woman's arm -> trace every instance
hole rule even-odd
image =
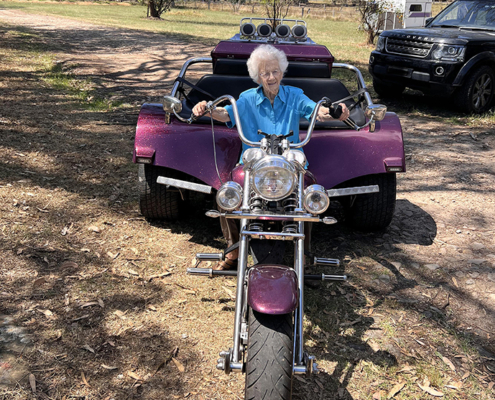
[[[211,115],[212,118],[221,122],[230,122],[230,117],[226,109],[222,107],[216,107],[212,112],[212,113],[209,113],[209,112],[204,115],[209,116]],[[194,115],[197,116],[201,116],[205,112],[207,103],[206,101],[201,101],[194,106],[192,110]]]

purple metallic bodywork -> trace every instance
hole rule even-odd
[[[360,131],[346,130],[315,130],[309,144],[303,148],[309,163],[309,169],[314,175],[318,183],[328,189],[356,177],[387,172],[387,167],[402,167],[405,172],[405,161],[401,126],[397,114],[388,112],[384,120],[376,123],[376,130],[370,133],[367,127]],[[144,104],[140,113],[137,126],[133,161],[136,162],[136,157],[146,157],[154,152],[153,165],[167,167],[181,171],[197,178],[216,189],[221,186],[215,167],[211,129],[211,125],[195,124],[190,125],[177,121],[173,116],[170,124],[165,124],[165,114],[161,104]],[[232,178],[231,172],[239,160],[241,145],[236,129],[231,129],[221,125],[215,125],[217,164],[223,182]],[[301,130],[301,138],[305,136],[305,132]]]
[[[252,309],[260,313],[276,315],[290,313],[297,307],[298,299],[298,295],[297,276],[293,269],[280,265],[258,265],[250,269],[248,280],[247,302]]]

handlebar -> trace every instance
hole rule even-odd
[[[190,124],[208,112],[212,112],[217,105],[225,101],[229,101],[232,106],[233,115],[238,132],[242,142],[250,146],[261,146],[261,141],[252,141],[246,138],[243,131],[235,98],[230,95],[223,95],[214,100],[207,103],[205,112],[199,116],[195,116],[193,113],[188,119],[181,117],[176,111],[174,107],[173,111],[174,115],[181,121]],[[312,114],[311,118],[305,139],[301,142],[297,143],[290,143],[290,148],[300,148],[305,146],[310,141],[316,122],[319,110],[321,106],[327,106],[330,110],[330,114],[337,119],[342,114],[342,110],[341,106],[335,106],[336,102],[332,102],[329,98],[325,97],[319,101],[318,101]],[[359,130],[370,125],[375,120],[375,112],[371,112],[370,115],[369,121],[362,126],[358,126],[350,117],[343,122],[351,128],[355,130]]]

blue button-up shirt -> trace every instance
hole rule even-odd
[[[287,135],[291,129],[295,134],[288,139],[291,143],[299,143],[299,122],[302,117],[309,120],[317,104],[304,94],[303,90],[295,87],[281,85],[272,105],[269,99],[264,95],[262,85],[258,86],[260,87],[247,90],[242,93],[237,101],[237,106],[244,134],[246,138],[252,141],[260,141],[263,137],[258,134],[258,130],[268,134]],[[225,107],[229,115],[231,122],[227,122],[227,126],[232,127],[236,124],[231,104]],[[250,147],[243,143],[243,152]]]

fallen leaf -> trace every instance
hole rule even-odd
[[[81,372],[81,378],[84,384],[85,385],[89,387],[90,387],[90,386],[87,380],[86,379],[84,372]]]
[[[120,310],[115,310],[117,311],[112,312],[120,318],[123,319],[125,319],[125,313]]]
[[[81,308],[84,308],[92,306],[96,306],[100,304],[97,302],[88,302],[83,304],[82,303]]]
[[[82,345],[82,348],[88,351],[89,351],[94,354],[95,352],[95,350],[88,345],[84,345],[83,347]]]
[[[465,380],[466,379],[470,376],[470,372],[466,372],[462,377],[461,380]]]
[[[179,371],[180,372],[182,373],[185,372],[185,368],[182,363],[178,360],[176,358],[172,357],[172,359]]]
[[[70,227],[66,226],[62,229],[61,234],[63,236],[67,235],[68,231],[69,233],[69,228]]]
[[[495,382],[490,382],[488,386],[488,390],[491,391],[493,388],[495,384]]]
[[[104,303],[102,299],[98,299],[98,303],[101,308],[104,308]]]
[[[455,286],[458,287],[459,287],[457,281],[455,277],[452,277],[452,280]]]
[[[412,373],[416,370],[414,368],[408,365],[405,366],[400,370],[396,373],[406,372],[404,373]]]
[[[40,286],[47,282],[46,281],[44,277],[36,279],[33,283],[33,288],[39,287]]]
[[[33,393],[36,393],[36,380],[34,375],[32,374],[29,375],[29,380],[31,388]]]
[[[228,288],[224,286],[222,286],[222,287],[227,294],[233,299],[235,299],[235,295],[233,291]]]
[[[21,248],[17,250],[17,255],[21,255],[23,253],[24,249]]]
[[[347,321],[349,322],[344,322],[339,325],[342,326],[352,326],[360,322],[361,321],[361,317],[360,317],[354,321],[351,322]]]
[[[42,313],[47,317],[49,317],[53,316],[53,314],[50,310],[46,309],[48,310],[38,310]]]
[[[100,232],[100,228],[98,226],[92,225],[93,226],[89,226],[88,229],[88,230],[93,232],[98,233]]]
[[[120,255],[120,252],[114,253],[113,253],[109,251],[108,250],[107,254],[110,258],[115,259]]]
[[[456,370],[455,365],[446,357],[443,356],[441,357],[443,362],[447,364],[450,368],[451,370],[455,372]]]
[[[444,395],[443,393],[436,390],[428,386],[424,386],[419,383],[418,382],[418,386],[424,391],[436,397],[443,397]]]
[[[392,398],[398,393],[402,390],[405,385],[405,382],[399,382],[390,390],[387,396],[387,399],[391,399]]]
[[[324,390],[324,387],[322,383],[317,380],[315,380],[315,383],[322,389],[320,390]]]
[[[82,316],[74,319],[73,318],[72,322],[76,322],[81,320],[84,319],[89,318],[90,315],[88,314],[86,314]]]
[[[103,364],[100,365],[105,369],[110,370],[114,370],[118,369],[118,367],[110,366]]]
[[[129,268],[128,273],[135,276],[139,276],[140,274],[137,272],[131,269],[130,270]],[[108,253],[109,255],[112,253]]]
[[[153,311],[157,311],[157,309],[152,305],[148,305],[148,308]]]
[[[60,266],[60,268],[78,268],[78,264],[72,261],[64,261]]]
[[[138,381],[142,380],[142,378],[138,375],[131,371],[130,371],[126,373],[128,374],[127,375],[132,378]]]
[[[373,396],[373,400],[381,400],[381,391],[378,391],[374,393]]]

